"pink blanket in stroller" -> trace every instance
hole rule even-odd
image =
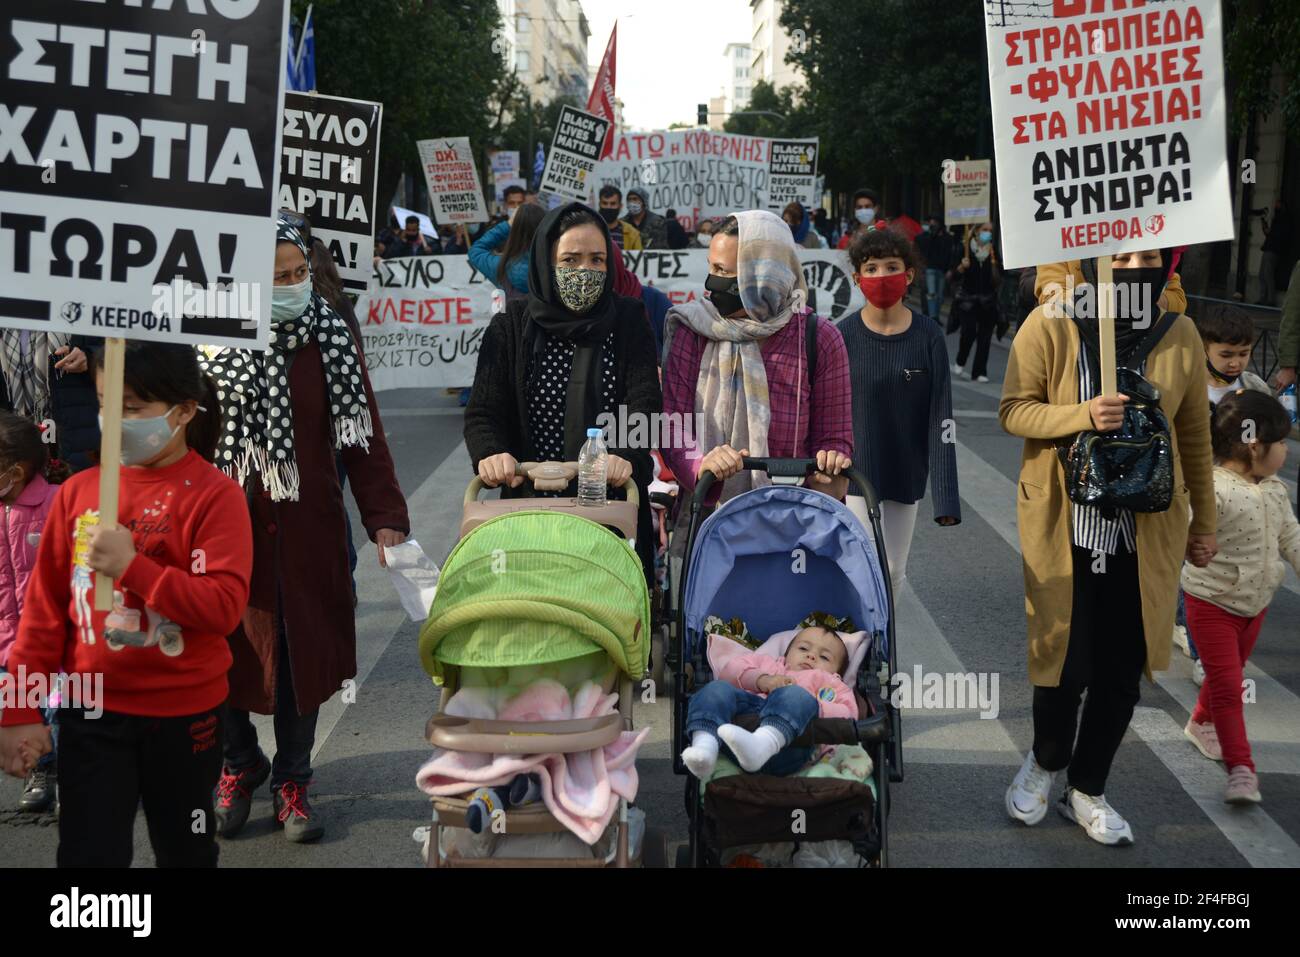
[[[486,786],[506,785],[518,774],[533,773],[540,777],[543,800],[550,812],[573,833],[590,846],[598,840],[608,826],[620,797],[634,801],[639,784],[634,760],[649,728],[636,732],[622,732],[617,741],[601,749],[571,754],[507,755],[449,751],[437,748],[416,775],[416,784],[429,796],[455,796]],[[548,678],[535,681],[497,707],[495,689],[469,687],[460,690],[446,703],[445,713],[461,717],[518,721],[547,721],[589,718],[616,712],[618,694],[606,695],[596,683],[587,681],[571,696],[565,686]]]

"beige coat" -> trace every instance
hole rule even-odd
[[[1274,475],[1255,483],[1228,468],[1218,466],[1213,471],[1218,515],[1218,554],[1206,568],[1185,565],[1181,578],[1184,591],[1239,616],[1254,617],[1267,608],[1285,576],[1283,557],[1300,571],[1300,526],[1292,509],[1286,485]]]
[[[1029,646],[1029,675],[1034,686],[1059,686],[1068,644],[1073,596],[1070,503],[1055,446],[1092,427],[1087,405],[1078,401],[1078,360],[1080,344],[1077,326],[1067,318],[1050,318],[1041,305],[1026,319],[1013,341],[998,415],[1005,431],[1025,438],[1017,497],[1017,515],[1024,570]],[[1146,674],[1168,668],[1180,570],[1190,529],[1195,534],[1212,534],[1216,528],[1204,348],[1191,318],[1180,316],[1148,357],[1145,376],[1161,393],[1161,406],[1171,424],[1174,454],[1174,492],[1171,507],[1163,513],[1136,514],[1138,565],[1147,653]]]

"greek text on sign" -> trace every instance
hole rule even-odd
[[[465,136],[441,139],[419,141],[417,144],[429,194],[437,223],[442,224],[486,222],[489,218],[469,139]]]
[[[611,125],[609,121],[566,105],[562,108],[540,186],[541,191],[574,200],[589,200],[595,170]]]
[[[346,289],[351,292],[363,292],[372,272],[375,196],[382,110],[379,103],[287,91],[285,98],[279,207],[305,215],[311,223],[312,236],[322,240],[335,262]]]
[[[0,324],[37,330],[265,349],[269,325],[274,255],[273,215],[276,207],[288,0],[250,0],[222,3],[127,5],[45,0],[39,4],[6,4],[0,14],[0,40],[10,51],[0,88],[0,271],[11,280],[0,293]]]
[[[1012,267],[1232,238],[1232,224],[1226,144],[1220,7],[1215,0],[1044,0],[1035,4],[985,5],[1005,265]]]
[[[964,160],[945,163],[943,178],[944,183],[945,225],[979,225],[990,220],[991,170],[991,160]]]

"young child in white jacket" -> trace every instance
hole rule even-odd
[[[1257,803],[1262,800],[1243,718],[1242,672],[1256,641],[1268,607],[1285,574],[1282,557],[1300,572],[1300,526],[1293,511],[1286,486],[1276,475],[1285,462],[1291,422],[1282,405],[1270,395],[1244,389],[1225,396],[1214,409],[1212,437],[1216,465],[1214,475],[1218,517],[1218,553],[1206,568],[1185,565],[1181,577],[1190,629],[1194,632],[1206,677],[1184,735],[1208,758],[1223,761],[1229,773],[1224,801],[1234,804]]]

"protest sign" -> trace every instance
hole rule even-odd
[[[305,215],[310,220],[313,237],[321,239],[333,257],[346,291],[363,292],[370,276],[375,227],[375,196],[382,109],[379,103],[287,91],[285,99],[280,188],[280,207]]]
[[[419,222],[419,227],[423,235],[431,238],[438,235],[436,226],[428,216],[402,207],[394,206],[393,211],[398,223],[399,230],[404,230],[407,219],[414,216]]]
[[[1045,0],[1035,4],[984,5],[1005,266],[1014,267],[1228,239],[1233,235],[1225,124],[1221,15],[1218,0]]]
[[[506,177],[511,178],[518,177],[520,170],[520,151],[502,151],[489,151],[489,162],[494,178]]]
[[[489,219],[469,140],[466,136],[442,139],[418,141],[417,145],[436,222],[441,225],[460,223],[482,223]]]
[[[561,110],[550,152],[547,158],[540,186],[540,191],[573,200],[587,201],[591,192],[592,174],[596,167],[611,125],[610,121],[566,105]]]
[[[799,202],[807,209],[816,206],[818,197],[816,193],[818,139],[771,140],[769,152],[768,209],[779,214],[790,202]]]
[[[288,0],[244,0],[238,3],[131,6],[48,0],[39,4],[6,4],[0,14],[0,37],[8,52],[0,86],[3,146],[0,150],[0,271],[8,280],[0,297],[0,324],[43,331],[265,349],[270,315],[283,89]]]
[[[987,160],[965,160],[946,162],[943,176],[944,192],[945,225],[979,225],[991,220],[990,198],[991,194],[991,162]]]
[[[499,178],[495,181],[494,190],[494,198],[500,208],[504,203],[504,193],[507,188],[517,187],[526,191],[527,187],[526,181],[521,178],[513,177],[515,178]]]
[[[409,387],[464,387],[473,381],[481,339],[494,314],[504,309],[505,296],[470,266],[464,255],[387,260],[379,266],[367,292],[358,301],[356,310],[373,388],[377,391]],[[675,250],[623,251],[624,262],[643,284],[652,284],[677,305],[703,297],[708,268],[708,250],[701,249]],[[832,322],[862,308],[864,300],[844,251],[799,249],[798,253],[808,287],[808,306]]]

